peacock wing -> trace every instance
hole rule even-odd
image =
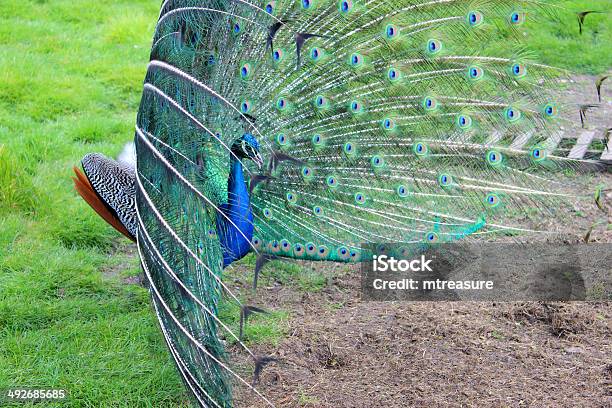
[[[133,240],[136,235],[137,224],[134,210],[135,204],[135,195],[134,172],[132,168],[98,153],[89,153],[82,160],[84,175],[75,167],[76,178],[74,183],[79,192],[92,207],[108,222],[125,235]],[[96,201],[104,203],[102,207],[94,205]]]

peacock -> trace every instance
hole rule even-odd
[[[523,23],[554,15],[555,2],[498,0],[222,0],[164,0],[157,20],[135,131],[137,169],[95,153],[82,159],[83,172],[75,167],[77,192],[112,226],[136,242],[156,313],[171,355],[195,403],[204,407],[232,407],[232,388],[244,387],[265,405],[273,405],[231,360],[224,339],[232,339],[250,355],[255,378],[272,357],[256,355],[219,317],[220,299],[237,304],[244,318],[258,308],[245,305],[223,280],[223,269],[252,252],[258,257],[257,273],[264,261],[273,258],[339,262],[362,262],[371,256],[364,244],[397,242],[433,245],[460,240],[491,240],[505,235],[554,233],[557,209],[583,196],[572,187],[572,174],[586,163],[555,154],[564,107],[554,99],[563,71],[537,62],[524,35]]]

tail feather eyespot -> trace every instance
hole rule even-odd
[[[396,192],[397,194],[400,198],[404,198],[407,197],[409,194],[409,190],[406,186],[402,185],[400,185],[396,188]]]
[[[276,104],[275,102],[276,108],[280,111],[284,111],[288,107],[289,103],[287,99],[283,96],[281,96],[276,99]]]
[[[468,68],[468,75],[470,79],[474,81],[482,79],[484,76],[484,70],[480,67],[475,65]]]
[[[536,162],[540,162],[546,159],[547,155],[547,151],[543,148],[539,146],[536,146],[531,149],[530,154],[531,159]]]
[[[289,204],[295,204],[297,201],[298,197],[296,193],[291,191],[286,193],[286,199]]]
[[[459,128],[463,130],[467,130],[471,128],[473,123],[471,116],[467,115],[459,115],[456,120],[456,123]]]
[[[313,47],[311,50],[310,55],[312,60],[316,62],[317,61],[319,61],[322,56],[323,52],[320,48],[316,47]]]
[[[553,118],[557,116],[558,114],[558,107],[553,103],[547,103],[543,108],[543,112],[546,117]]]
[[[358,192],[354,194],[354,199],[357,204],[362,205],[366,203],[366,198],[364,194],[360,192]]]
[[[305,245],[305,250],[307,254],[311,256],[315,256],[317,252],[317,247],[311,242],[310,242]]]
[[[522,115],[521,111],[511,106],[504,111],[504,115],[507,121],[513,123],[511,122],[516,122],[521,119]]]
[[[468,24],[472,27],[476,27],[482,24],[484,20],[484,17],[482,13],[478,11],[470,11],[467,16],[467,18]]]
[[[296,243],[294,246],[293,251],[295,256],[300,257],[304,255],[305,251],[304,246],[300,243]]]
[[[511,12],[509,19],[510,23],[513,25],[519,25],[523,24],[526,20],[526,13],[521,11],[516,11],[512,13]]]
[[[291,244],[288,240],[284,239],[282,240],[281,240],[280,244],[282,251],[286,252],[290,252],[292,248]]]
[[[351,0],[340,0],[339,5],[339,9],[341,13],[349,13],[353,8],[353,1]]]
[[[285,146],[288,144],[288,140],[287,136],[283,133],[279,133],[276,138],[276,140],[277,144],[281,146]]]
[[[398,37],[400,31],[398,26],[392,24],[388,24],[385,28],[385,35],[387,39],[394,39]]]
[[[394,67],[392,67],[388,69],[387,74],[387,78],[390,80],[388,81],[394,82],[398,81],[401,77],[401,72],[397,69]]]
[[[337,254],[339,258],[343,260],[347,260],[350,256],[350,252],[346,247],[342,246],[337,249]]]
[[[275,49],[272,54],[273,61],[277,63],[282,61],[284,57],[284,53],[282,49]]]
[[[244,63],[240,68],[240,75],[242,79],[250,79],[252,72],[252,68],[250,64],[248,63]]]
[[[498,195],[494,193],[489,193],[485,198],[485,203],[488,207],[493,208],[498,207],[501,202],[501,201]]]
[[[453,178],[450,174],[446,173],[443,173],[438,176],[438,184],[442,187],[447,187],[451,186],[453,182]]]
[[[362,65],[363,63],[363,56],[357,53],[353,53],[349,58],[349,65],[353,66],[354,67],[358,67]]]
[[[492,151],[487,152],[486,157],[488,163],[493,166],[497,166],[501,164],[503,160],[503,154],[495,150],[490,150]]]
[[[324,245],[320,245],[317,252],[317,257],[320,259],[326,259],[329,255],[329,249],[328,247]]]
[[[350,156],[355,154],[356,150],[355,145],[351,142],[346,142],[343,147],[343,151],[345,154]]]
[[[432,97],[427,97],[423,99],[422,105],[425,110],[426,111],[430,112],[435,111],[438,107],[438,103],[436,99]]]
[[[516,78],[522,78],[526,76],[527,74],[527,69],[526,65],[519,63],[515,63],[511,65],[510,70],[511,74]]]
[[[441,41],[436,39],[430,39],[427,43],[427,49],[428,53],[433,55],[437,54],[441,51],[443,46]]]
[[[428,232],[425,237],[425,241],[428,243],[434,243],[438,242],[439,238],[438,234],[435,232]]]
[[[413,149],[414,153],[418,156],[423,156],[427,155],[429,150],[427,145],[426,144],[421,142],[418,142],[414,144]]]

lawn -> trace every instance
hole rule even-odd
[[[574,1],[549,2],[558,5],[552,18],[543,18],[534,23],[529,25],[529,30],[527,34],[531,47],[541,61],[549,65],[567,69],[575,73],[596,74],[604,73],[612,69],[612,54],[609,49],[612,42],[612,28],[610,24],[611,2],[604,0],[590,0]],[[579,35],[579,27],[576,12],[589,10],[604,11],[603,13],[590,14],[586,17],[582,35]]]
[[[0,389],[11,387],[51,387],[68,390],[72,406],[179,406],[186,400],[182,385],[168,354],[149,303],[149,294],[141,286],[123,284],[124,277],[140,273],[137,261],[116,250],[127,243],[105,224],[73,193],[70,177],[73,167],[86,152],[99,151],[114,156],[131,137],[158,7],[159,1],[2,1],[0,9],[0,230]]]
[[[165,347],[145,289],[123,281],[139,273],[138,262],[125,251],[129,244],[96,216],[72,190],[71,169],[86,152],[101,152],[114,157],[131,138],[154,25],[158,15],[160,0],[35,0],[2,0],[0,8],[0,390],[12,387],[47,387],[67,389],[71,398],[68,406],[185,406],[186,394]],[[603,1],[567,1],[556,3],[568,7],[558,13],[562,23],[548,20],[530,28],[529,38],[537,38],[534,48],[541,54],[543,62],[584,73],[599,74],[612,67],[612,29],[605,14],[588,15],[583,38],[577,37],[578,25],[573,11],[600,8]],[[299,283],[307,289],[318,284],[315,278]]]

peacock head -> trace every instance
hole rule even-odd
[[[231,150],[238,158],[243,159],[249,159],[255,162],[258,168],[261,168],[263,164],[263,159],[259,151],[259,144],[253,135],[249,133],[245,133],[233,143]]]

